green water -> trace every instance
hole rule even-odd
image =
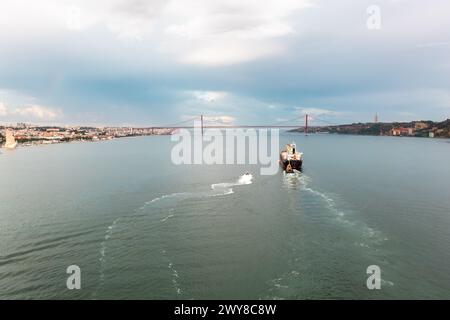
[[[96,143],[76,143],[22,148],[12,151],[0,149],[0,299],[30,298],[37,299],[194,299],[233,298],[237,299],[374,298],[450,298],[450,140],[352,136],[283,134],[280,144],[294,140],[305,155],[304,171],[302,175],[286,177],[280,172],[273,176],[261,176],[257,165],[209,166],[174,166],[170,160],[171,141],[169,137],[128,138]],[[65,269],[73,263],[81,268],[81,290],[67,290]],[[381,290],[368,290],[366,269],[370,264],[381,267],[382,285]],[[254,177],[251,185],[235,183],[247,169]]]

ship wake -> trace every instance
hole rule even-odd
[[[221,195],[225,195],[234,193],[233,187],[237,186],[244,185],[252,184],[253,176],[250,174],[245,174],[240,176],[238,180],[232,183],[220,183],[212,184],[210,188],[214,191],[219,192],[218,194],[213,194],[213,196]]]
[[[349,227],[353,232],[359,232],[361,237],[361,241],[356,241],[354,244],[358,246],[365,247],[369,248],[372,245],[378,245],[383,242],[389,239],[380,231],[368,226],[365,222],[355,219],[354,215],[351,211],[347,211],[340,209],[335,200],[331,195],[319,191],[314,189],[309,186],[310,179],[305,179],[303,189],[304,190],[318,198],[324,203],[326,208],[335,215],[336,220],[342,225]]]
[[[212,184],[210,190],[191,192],[180,192],[162,195],[144,203],[141,207],[134,211],[132,215],[124,216],[116,218],[107,228],[100,244],[100,255],[99,260],[100,264],[100,268],[99,272],[100,276],[98,287],[94,292],[92,298],[96,297],[97,291],[101,289],[105,281],[105,269],[107,260],[108,242],[112,239],[115,229],[117,229],[119,224],[130,223],[130,219],[134,219],[140,216],[148,216],[149,213],[166,213],[159,219],[159,223],[166,223],[167,221],[175,216],[175,209],[180,201],[213,197],[229,195],[234,193],[233,187],[252,184],[253,176],[250,174],[244,174],[235,181]],[[176,278],[174,284],[178,294],[182,293],[179,287]],[[176,271],[172,267],[171,262],[168,267],[172,269],[173,273],[178,277]]]

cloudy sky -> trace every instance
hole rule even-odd
[[[38,1],[2,0],[0,4],[0,123],[25,122],[48,124],[135,125],[169,125],[203,113],[212,122],[243,124],[274,124],[307,113],[331,123],[372,121],[375,113],[384,121],[424,119],[441,120],[450,116],[450,2],[446,0],[340,0],[174,0],[170,1],[156,0],[42,0]]]

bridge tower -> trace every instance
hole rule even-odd
[[[304,129],[305,135],[308,135],[308,114],[305,114],[305,125]]]
[[[203,121],[203,115],[200,116],[201,120],[201,133],[203,137],[204,128]]]

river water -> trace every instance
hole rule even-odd
[[[205,165],[175,166],[169,158],[173,144],[168,136],[129,138],[93,143],[74,143],[20,148],[12,151],[0,149],[0,299],[223,299],[344,299],[450,298],[450,140],[433,139],[352,136],[284,133],[280,138],[280,145],[295,140],[299,149],[306,155],[302,174],[286,176],[281,172],[268,176],[260,175],[259,165]],[[66,269],[70,264],[81,267],[81,290],[68,290]],[[380,266],[382,279],[380,290],[368,290],[366,268],[371,265]],[[246,170],[252,173],[253,180],[238,180]]]

